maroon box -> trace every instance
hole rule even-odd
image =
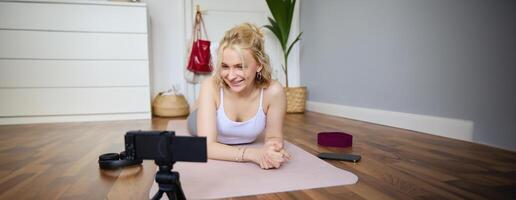
[[[318,144],[323,146],[338,147],[348,147],[352,146],[352,135],[342,132],[320,132],[317,137],[318,143]]]

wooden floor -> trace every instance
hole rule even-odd
[[[359,182],[353,185],[242,197],[232,199],[516,199],[516,153],[476,144],[384,126],[308,112],[303,115],[288,115],[285,124],[286,139],[313,154],[321,152],[338,152],[359,154],[363,159],[357,164],[331,160],[331,164],[354,173],[359,177]],[[123,136],[127,130],[146,129],[164,130],[169,119],[157,118],[152,120],[143,120],[21,125],[0,125],[0,199],[148,199],[148,190],[153,182],[155,166],[152,161],[145,161],[143,167],[136,167],[110,172],[98,170],[97,157],[100,153],[117,152],[123,150]],[[343,131],[353,134],[353,148],[325,148],[317,145],[316,133],[321,131]]]

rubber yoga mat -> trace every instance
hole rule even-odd
[[[307,152],[293,144],[285,141],[285,147],[292,156],[291,160],[285,163],[278,169],[264,170],[254,163],[242,163],[214,160],[210,160],[206,163],[195,163],[179,162],[175,164],[173,171],[180,172],[180,180],[184,192],[187,199],[208,199],[223,198],[271,193],[326,187],[354,184],[358,181],[358,177],[352,173],[335,167],[328,163]],[[176,135],[188,135],[186,125],[186,120],[171,120],[168,125],[167,130],[172,130],[176,131]],[[149,193],[150,198],[158,191],[158,185],[154,182]],[[260,142],[244,146],[254,147],[263,146]],[[165,194],[162,199],[167,199]]]

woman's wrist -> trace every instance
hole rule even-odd
[[[246,148],[244,153],[243,156],[243,161],[246,162],[256,162],[256,155],[257,153],[256,148]]]
[[[283,149],[283,140],[279,138],[272,138],[274,139],[269,139],[265,144],[265,146],[274,148],[274,150],[278,151],[282,149]]]

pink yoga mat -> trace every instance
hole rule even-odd
[[[242,196],[299,190],[353,184],[358,181],[358,177],[348,171],[337,168],[326,162],[307,152],[293,144],[286,142],[285,147],[293,158],[278,169],[268,170],[264,170],[252,163],[242,163],[214,160],[210,160],[206,163],[195,163],[179,162],[174,165],[174,171],[180,172],[180,179],[184,193],[188,199],[209,199]],[[182,120],[174,120],[169,122],[167,130],[175,130],[177,135],[188,135],[186,131],[186,121]],[[151,197],[158,191],[158,186],[155,182],[150,190],[149,197]],[[264,144],[255,143],[247,146],[260,146]],[[166,195],[162,198],[166,200]]]

